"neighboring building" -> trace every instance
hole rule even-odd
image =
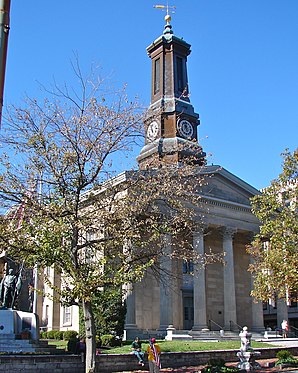
[[[79,306],[63,306],[56,300],[55,302],[55,297],[60,297],[55,292],[51,286],[49,286],[41,277],[38,279],[39,283],[37,288],[42,290],[45,296],[38,296],[37,306],[37,310],[40,320],[40,326],[42,331],[55,330],[59,330],[63,331],[70,330],[74,330],[79,331]],[[59,289],[63,284],[63,279],[61,275],[54,270],[54,267],[45,267],[44,273],[53,286]]]
[[[47,278],[55,288],[60,288],[64,278],[51,267],[47,267],[42,270],[43,274],[36,277],[37,268],[25,268],[24,263],[18,263],[7,257],[5,250],[0,254],[0,279],[2,279],[8,268],[12,268],[17,277],[21,278],[22,285],[21,290],[15,305],[20,311],[33,312],[38,314],[41,331],[58,330],[74,330],[79,331],[79,306],[62,306],[57,300],[57,295],[53,289],[47,283],[44,279]],[[7,212],[7,216],[10,217],[17,230],[24,217],[24,204],[14,206]],[[38,289],[41,292],[33,291],[34,288]]]

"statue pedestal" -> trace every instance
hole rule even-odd
[[[11,310],[7,309],[9,310],[0,310],[0,339],[2,334],[16,334],[15,326],[17,325],[16,316],[16,311]]]
[[[249,371],[253,370],[260,369],[260,364],[254,360],[262,354],[258,351],[254,351],[250,346],[252,334],[247,331],[248,330],[247,326],[244,326],[242,331],[239,334],[239,335],[241,339],[241,346],[240,350],[237,354],[238,357],[240,361],[237,366],[239,369]]]
[[[11,334],[20,335],[22,331],[27,330],[25,331],[30,331],[31,339],[35,340],[39,340],[39,327],[38,316],[33,313],[21,311],[10,309],[0,309],[0,339],[2,334]]]
[[[239,369],[249,371],[253,370],[260,369],[260,365],[254,360],[259,357],[260,357],[261,353],[258,351],[241,351],[237,353],[237,355],[240,361],[237,366]]]

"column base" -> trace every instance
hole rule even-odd
[[[138,325],[134,325],[130,324],[125,326],[124,331],[123,340],[134,340],[136,336],[139,336],[140,332],[137,326]]]
[[[173,328],[173,325],[172,324],[168,325],[169,324],[165,325],[160,325],[158,329],[160,331],[164,331],[162,332],[167,331],[168,328]]]
[[[192,328],[192,330],[190,330],[188,334],[192,337],[199,337],[197,336],[209,338],[210,329],[202,327],[199,328],[195,327],[196,328]]]
[[[209,332],[210,330],[206,324],[197,324],[199,325],[194,325],[191,330],[192,331],[198,331],[205,332]]]
[[[252,326],[251,329],[252,332],[261,333],[265,332],[265,327],[263,326],[257,327],[259,326]]]

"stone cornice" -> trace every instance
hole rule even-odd
[[[207,204],[219,207],[231,209],[238,211],[249,212],[251,212],[251,206],[230,201],[224,200],[218,198],[210,197],[203,195],[201,195],[202,201],[207,203]]]

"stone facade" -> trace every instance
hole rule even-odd
[[[208,178],[208,184],[201,189],[202,202],[197,212],[198,216],[203,216],[203,226],[199,225],[198,230],[192,233],[190,246],[200,254],[205,254],[211,251],[215,253],[225,253],[224,259],[225,263],[219,262],[196,268],[190,263],[186,263],[176,260],[165,260],[160,264],[172,275],[158,279],[148,271],[145,279],[140,283],[131,285],[127,300],[127,316],[126,335],[129,339],[138,334],[143,336],[147,334],[164,335],[167,327],[172,324],[177,330],[188,330],[192,335],[205,329],[218,330],[238,330],[238,326],[247,325],[250,330],[260,331],[264,330],[262,314],[262,305],[254,302],[250,295],[252,280],[248,269],[250,258],[246,251],[246,246],[250,241],[253,235],[258,229],[258,222],[250,210],[250,198],[259,192],[224,169],[217,166],[207,166],[203,172],[213,176]],[[168,236],[160,243],[167,246],[167,251],[171,251],[172,238]]]

